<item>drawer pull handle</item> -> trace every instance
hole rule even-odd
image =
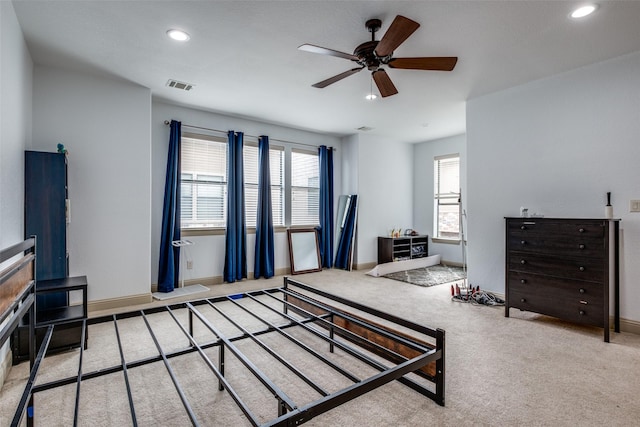
[[[579,249],[585,249],[585,245],[584,244],[580,244],[579,247]]]
[[[585,229],[584,228],[580,228],[579,231],[580,233],[584,233],[585,231]]]
[[[525,284],[527,282],[526,279],[521,279],[520,283],[521,281],[521,284]]]
[[[580,288],[579,291],[582,295],[583,294],[586,292],[584,288]]]
[[[521,240],[521,245],[525,245],[526,243],[526,241],[525,240]]]
[[[586,301],[582,300],[578,301],[580,302],[580,304],[586,305],[589,303]]]
[[[528,228],[524,225],[523,224],[520,228],[522,229],[520,230],[525,230]]]
[[[526,264],[526,260],[522,259],[520,262],[522,263],[520,264],[524,264],[522,265]]]
[[[584,310],[579,310],[579,314],[581,315],[585,315],[586,314]]]
[[[585,271],[585,267],[581,266],[579,268],[580,271]]]
[[[527,302],[526,301],[526,299],[525,298],[521,298],[520,302],[521,301],[523,303]]]

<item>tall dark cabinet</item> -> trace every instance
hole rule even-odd
[[[48,353],[62,351],[80,346],[82,342],[82,320],[87,318],[87,276],[68,277],[69,263],[67,247],[68,193],[67,178],[67,159],[65,154],[45,152],[25,151],[25,235],[37,237],[36,268],[36,337],[38,347],[43,340],[46,325],[56,325],[48,349]],[[12,336],[12,351],[14,364],[27,359],[29,355],[28,340],[28,318],[24,318]],[[86,349],[88,336],[85,332],[84,345]],[[70,297],[72,293],[76,298]]]
[[[36,268],[36,276],[38,281],[64,278],[68,276],[68,270],[66,204],[68,197],[67,174],[67,160],[65,154],[57,153],[30,151],[25,151],[25,237],[35,235],[37,239]],[[52,308],[67,305],[67,292],[38,295],[37,300],[38,309]]]

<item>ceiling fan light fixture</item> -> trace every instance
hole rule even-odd
[[[190,35],[187,33],[181,30],[173,29],[168,29],[166,33],[168,36],[170,38],[177,41],[184,42],[188,41],[190,39]]]
[[[377,97],[378,96],[372,93],[365,95],[365,99],[371,101],[376,99]]]
[[[578,19],[583,18],[591,14],[597,10],[598,6],[597,4],[587,4],[589,5],[584,5],[579,7],[573,11],[570,15],[571,18]]]

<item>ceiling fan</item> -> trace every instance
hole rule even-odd
[[[298,49],[309,52],[343,58],[356,62],[359,66],[317,83],[311,86],[318,88],[324,88],[362,70],[366,67],[370,71],[382,97],[394,95],[399,93],[387,73],[381,66],[385,65],[391,68],[404,69],[450,71],[455,67],[458,57],[427,57],[405,58],[393,58],[393,51],[399,46],[414,32],[420,27],[419,23],[398,14],[381,40],[375,41],[375,34],[381,27],[382,22],[378,19],[369,19],[364,26],[372,33],[372,41],[365,42],[356,47],[353,54],[346,53],[309,44],[302,44]]]

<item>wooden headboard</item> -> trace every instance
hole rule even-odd
[[[0,251],[0,264],[17,257],[16,261],[0,272],[0,325],[4,325],[0,331],[0,347],[2,347],[25,314],[30,314],[30,326],[35,324],[35,312],[34,308],[35,298],[35,285],[36,239],[33,237]]]

